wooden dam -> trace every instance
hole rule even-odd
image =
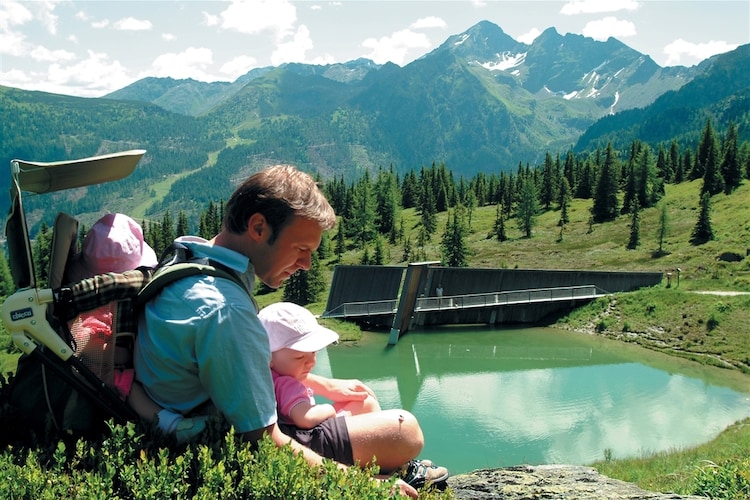
[[[410,328],[451,324],[534,323],[549,315],[565,311],[604,295],[656,285],[662,281],[664,273],[648,272],[623,272],[564,270],[537,270],[445,267],[436,262],[420,262],[402,266],[336,266],[325,311],[320,317],[349,319],[375,327],[390,329],[389,344],[394,345]]]

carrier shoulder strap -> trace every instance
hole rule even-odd
[[[158,270],[143,288],[139,291],[136,301],[136,305],[143,305],[151,299],[163,288],[176,281],[190,276],[203,275],[213,276],[228,279],[239,285],[248,295],[252,300],[252,295],[236,272],[232,270],[216,264],[217,263],[208,264],[193,262],[181,262],[164,267]]]

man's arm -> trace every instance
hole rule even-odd
[[[310,373],[307,377],[306,383],[315,393],[335,402],[340,401],[361,401],[365,399],[369,396],[376,399],[375,393],[364,383],[356,379],[334,379]]]

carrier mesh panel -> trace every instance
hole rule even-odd
[[[96,309],[80,314],[68,324],[75,343],[75,356],[109,387],[116,390],[114,382],[114,374],[116,367],[116,357],[124,357],[129,353],[118,353],[116,347],[116,337],[113,333],[112,325],[114,324],[117,306],[117,302],[112,302]]]

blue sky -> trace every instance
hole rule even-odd
[[[481,20],[492,21],[517,40],[529,43],[542,31],[553,26],[560,34],[574,33],[605,41],[611,35],[634,49],[648,55],[660,66],[693,65],[708,57],[750,42],[750,0],[474,0],[417,0],[411,1],[389,0],[296,1],[278,0],[220,1],[74,0],[21,1],[1,0],[0,5],[0,85],[86,97],[99,97],[148,76],[196,79],[202,81],[232,81],[256,67],[275,66],[287,62],[325,64],[365,57],[380,63],[390,61],[403,66],[442,44],[449,36],[463,32]]]

